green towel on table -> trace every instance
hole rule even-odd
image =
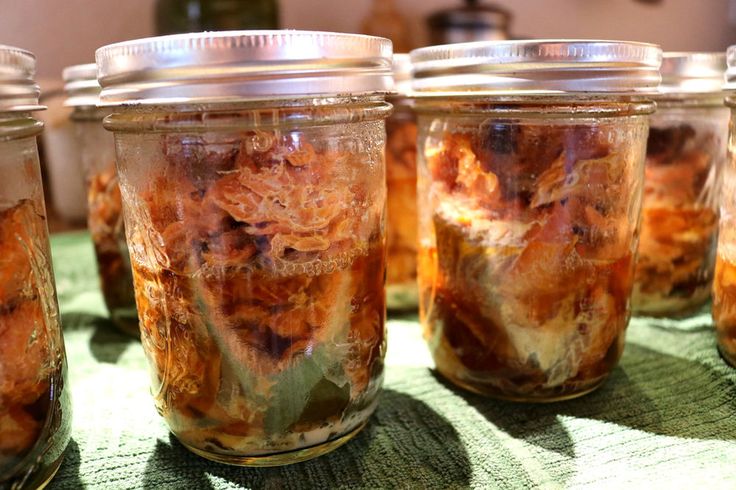
[[[389,320],[389,344],[385,388],[377,411],[364,431],[348,444],[321,458],[287,467],[255,469],[226,466],[207,461],[188,452],[168,432],[148,393],[149,379],[140,343],[117,333],[107,319],[97,280],[91,242],[86,232],[53,236],[52,247],[69,364],[74,413],[73,439],[51,489],[106,488],[206,489],[237,488],[299,489],[304,488],[679,488],[736,489],[736,371],[724,364],[717,352],[708,310],[682,321],[634,319],[628,329],[626,349],[621,363],[601,390],[577,400],[547,405],[523,405],[490,400],[455,389],[435,374],[416,319]]]

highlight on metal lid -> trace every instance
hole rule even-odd
[[[728,48],[726,53],[727,63],[727,67],[725,79],[725,85],[722,87],[726,90],[736,90],[736,45],[733,45]]]
[[[660,80],[659,69],[663,53],[657,45],[637,42],[597,40],[548,40],[486,41],[421,48],[410,52],[414,71],[413,88],[418,95],[444,93],[530,94],[588,93],[655,93]]]
[[[392,68],[394,84],[394,90],[400,94],[405,94],[411,91],[412,69],[412,65],[410,55],[407,53],[397,53],[393,55],[392,64]]]
[[[93,63],[69,66],[65,68],[62,73],[62,77],[64,82],[64,90],[67,96],[64,105],[70,107],[95,106],[99,103],[99,96],[101,88],[97,80],[97,65]]]
[[[101,89],[101,105],[121,105],[223,102],[335,95],[360,95],[389,92],[392,85],[391,63],[392,45],[390,40],[366,35],[294,30],[267,30],[263,31],[231,31],[182,34],[127,41],[102,47],[95,52]]]
[[[666,94],[675,93],[713,93],[722,91],[727,66],[725,52],[664,52],[660,70],[662,78],[659,91]]]
[[[45,108],[39,104],[40,89],[34,79],[36,64],[36,58],[31,52],[18,48],[4,45],[0,45],[0,112],[34,111]]]

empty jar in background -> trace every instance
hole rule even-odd
[[[408,310],[417,308],[417,255],[418,237],[416,179],[416,143],[417,133],[416,118],[411,107],[411,103],[407,95],[411,88],[411,62],[408,54],[395,54],[393,58],[394,90],[397,94],[388,99],[395,109],[386,122],[387,137],[386,148],[387,203],[388,213],[387,236],[387,307],[392,310]]]
[[[131,41],[100,48],[96,54],[102,88],[101,101],[114,112],[104,122],[115,135],[118,167],[143,345],[149,363],[156,406],[177,438],[197,455],[224,463],[261,466],[289,464],[319,456],[345,443],[364,426],[376,406],[382,382],[385,347],[385,118],[391,109],[384,96],[391,86],[391,42],[370,36],[299,31],[235,31],[179,35]]]
[[[126,243],[122,209],[122,203],[115,164],[114,136],[104,129],[102,122],[110,109],[98,108],[100,87],[96,77],[96,63],[66,67],[63,73],[67,98],[65,105],[74,109],[71,115],[79,148],[87,190],[87,224],[94,245],[101,288],[104,300],[113,323],[123,332],[138,337],[139,331],[129,254]]]
[[[598,387],[616,365],[623,351],[625,330],[629,320],[642,191],[648,117],[655,105],[642,95],[657,89],[661,51],[656,45],[628,42],[547,40],[457,44],[413,50],[415,107],[418,117],[420,256],[419,262],[420,318],[439,373],[467,390],[499,398],[535,402],[553,401],[580,396]]]
[[[730,46],[727,51],[726,104],[730,109],[730,118],[727,160],[723,170],[722,187],[720,198],[720,210],[719,231],[716,261],[712,292],[713,298],[712,313],[716,331],[719,351],[727,362],[736,367],[736,150],[734,146],[735,136],[734,131],[736,100],[733,95],[736,90],[736,46]]]
[[[66,380],[66,362],[51,263],[42,182],[36,140],[43,126],[32,114],[44,107],[38,105],[39,88],[34,81],[35,57],[27,51],[0,45],[0,488],[33,489],[45,486],[58,469],[70,436],[71,408]]]
[[[726,64],[725,53],[664,53],[661,70],[662,80],[656,100],[658,109],[650,118],[640,239],[632,304],[635,313],[656,316],[684,316],[700,308],[710,297],[716,249],[721,172],[726,158],[729,110],[724,106],[722,87]]]

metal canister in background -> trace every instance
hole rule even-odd
[[[473,43],[425,48],[413,51],[415,109],[418,115],[419,273],[420,318],[438,370],[451,381],[469,390],[496,397],[524,401],[551,401],[577,397],[599,387],[617,363],[623,351],[625,331],[629,321],[641,201],[648,118],[655,105],[644,94],[657,90],[661,50],[655,45],[631,42],[546,40]]]
[[[729,109],[724,106],[722,88],[726,66],[725,53],[664,53],[661,70],[662,80],[656,100],[658,109],[650,118],[650,128],[648,140],[641,230],[632,305],[635,313],[658,316],[683,316],[700,308],[710,297],[715,258],[721,173],[726,157]]]
[[[103,118],[110,113],[108,109],[98,107],[100,87],[97,81],[97,66],[93,63],[67,67],[63,73],[67,98],[65,105],[74,109],[71,115],[79,148],[87,190],[87,222],[95,250],[100,284],[104,300],[113,323],[122,331],[137,337],[139,332],[130,260],[125,238],[121,198],[115,166],[115,152],[113,136],[102,125]]]
[[[102,88],[101,101],[113,111],[104,123],[115,135],[118,168],[143,346],[149,362],[155,404],[174,434],[193,452],[216,461],[242,465],[280,465],[312,458],[342,445],[361,429],[375,409],[382,384],[385,347],[385,118],[391,109],[384,96],[391,88],[391,41],[360,35],[300,31],[240,31],[170,36],[131,41],[100,48],[96,56]]]
[[[481,4],[476,0],[466,0],[466,5],[459,7],[447,9],[436,12],[428,17],[427,22],[429,33],[430,44],[437,45],[478,41],[506,40],[510,38],[509,29],[512,17],[511,13],[505,9],[491,4]]]
[[[39,89],[34,81],[35,58],[30,52],[7,46],[0,46],[0,488],[26,489],[43,487],[57,472],[70,437],[71,407],[66,377],[66,361],[51,262],[45,207],[36,138],[41,133],[43,125],[32,114],[44,107],[38,105]]]
[[[712,311],[717,337],[719,351],[727,362],[736,367],[736,146],[736,133],[735,129],[736,119],[736,63],[736,46],[730,46],[727,51],[726,94],[726,104],[730,109],[730,117],[727,160],[723,170],[720,204],[719,231],[713,289],[713,302]]]
[[[397,94],[389,98],[395,109],[386,122],[387,136],[386,154],[387,200],[388,217],[387,228],[387,305],[389,309],[396,310],[416,309],[417,305],[417,232],[416,149],[417,127],[411,101],[407,96],[411,89],[411,62],[408,54],[395,54],[393,58],[394,90]]]

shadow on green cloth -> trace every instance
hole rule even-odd
[[[700,307],[697,311],[678,317],[671,318],[665,317],[656,317],[644,315],[634,315],[628,328],[637,328],[641,325],[645,325],[659,330],[670,331],[681,331],[690,333],[709,332],[714,329],[711,313],[712,306],[710,301]]]
[[[364,430],[351,441],[331,453],[303,463],[275,468],[242,468],[214,463],[192,454],[171,435],[168,442],[158,440],[154,452],[149,459],[144,478],[144,488],[190,488],[207,489],[214,488],[212,480],[224,480],[233,484],[250,488],[417,488],[466,488],[470,485],[471,471],[467,453],[455,429],[441,416],[424,403],[398,391],[385,388],[377,410]]]
[[[397,310],[389,311],[387,318],[390,320],[395,320],[411,322],[419,322],[418,310],[417,312],[416,309],[409,309],[405,310]]]
[[[137,342],[133,338],[120,332],[115,325],[109,318],[93,314],[78,312],[62,313],[62,325],[74,325],[74,328],[93,329],[93,333],[90,342],[90,350],[95,359],[99,362],[116,364],[130,343]]]
[[[77,443],[72,437],[64,453],[64,457],[56,477],[54,477],[46,488],[51,489],[58,488],[79,489],[85,487],[80,477],[79,472],[81,461],[79,448]]]
[[[589,395],[573,400],[549,404],[527,404],[499,401],[472,394],[455,387],[435,372],[435,376],[446,386],[462,396],[481,414],[491,422],[511,435],[543,448],[570,457],[574,456],[574,444],[558,416],[592,419],[659,435],[700,440],[736,440],[736,420],[733,416],[733,408],[736,404],[736,383],[733,376],[724,375],[726,370],[713,368],[698,362],[668,355],[637,344],[628,343],[621,363],[602,387]]]

